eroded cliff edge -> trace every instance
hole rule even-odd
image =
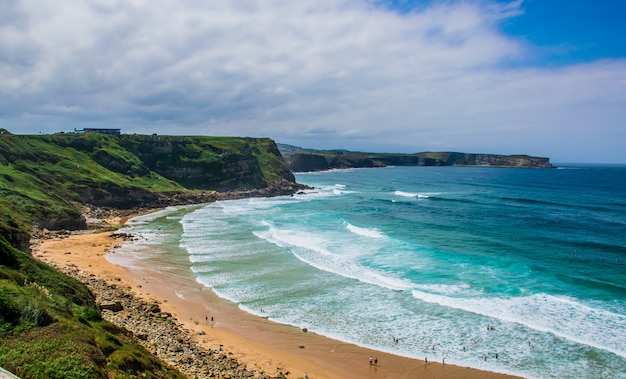
[[[295,182],[294,176],[285,163],[274,140],[267,138],[137,135],[107,135],[95,133],[61,133],[50,135],[13,135],[5,130],[0,135],[0,231],[13,245],[23,249],[28,243],[28,234],[33,228],[62,229],[83,229],[87,224],[82,214],[83,206],[123,209],[154,208],[171,205],[201,203],[229,197],[275,196],[294,193],[302,187]]]

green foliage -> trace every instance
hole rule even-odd
[[[35,362],[28,366],[28,375],[32,377],[37,377],[55,379],[75,378],[80,379],[90,379],[104,376],[102,372],[96,367],[94,367],[82,357],[78,356],[61,356],[47,360],[44,362]]]
[[[18,262],[15,252],[15,250],[9,243],[4,236],[4,233],[0,233],[0,265],[9,266],[15,266]]]
[[[0,265],[0,365],[25,378],[86,378],[137,377],[145,373],[147,377],[164,378],[181,378],[179,374],[164,367],[149,353],[135,344],[125,331],[102,319],[91,294],[83,284],[34,259],[28,254],[15,249],[6,244],[17,262],[14,266]]]
[[[0,265],[0,301],[2,307],[0,314],[0,331],[5,332],[22,332],[33,328],[47,326],[62,318],[75,318],[69,308],[73,305],[78,306],[89,307],[97,312],[93,297],[86,287],[79,282],[34,259],[28,254],[15,249],[6,243],[4,247],[15,257],[15,262],[12,266]],[[1,235],[0,242],[4,239]]]
[[[105,355],[109,356],[115,352],[123,346],[122,342],[115,336],[107,332],[97,336],[95,340],[96,344],[102,351]]]
[[[18,324],[21,314],[18,303],[17,305],[15,293],[17,292],[14,288],[10,288],[9,283],[0,283],[0,333],[7,331],[11,329]]]
[[[191,137],[130,135],[114,136],[91,133],[85,134],[60,134],[50,135],[0,135],[0,222],[12,228],[29,230],[33,222],[48,228],[80,228],[83,223],[78,206],[85,202],[97,205],[129,209],[153,198],[155,193],[170,193],[191,190],[225,190],[261,188],[283,179],[294,180],[272,140],[230,137]]]
[[[55,304],[59,304],[59,309],[66,313],[70,312],[66,307],[66,303],[84,306],[95,306],[95,302],[93,296],[83,284],[76,280],[56,270],[42,262],[34,259],[28,254],[10,247],[18,262],[18,267],[13,268],[0,266],[0,278],[4,277],[22,286],[26,286],[30,283],[35,283],[49,292],[53,298],[57,296],[58,298]]]
[[[89,334],[72,328],[66,325],[55,325],[51,327],[34,330],[20,335],[8,342],[9,349],[0,349],[0,362],[7,368],[23,377],[34,378],[106,378],[106,371],[103,367],[105,358],[94,346],[89,340]]]
[[[146,355],[140,347],[128,344],[122,345],[120,343],[120,347],[110,354],[108,358],[110,366],[119,368],[121,370],[137,375],[146,374],[146,376],[150,377],[152,368],[159,363],[151,355]]]
[[[80,322],[86,325],[90,325],[91,322],[97,322],[102,321],[102,317],[99,311],[93,307],[85,306],[73,306],[72,310],[74,317]]]

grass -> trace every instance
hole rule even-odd
[[[43,227],[55,228],[54,222],[76,227],[70,221],[80,222],[80,205],[84,203],[121,208],[130,208],[155,197],[156,193],[165,194],[198,190],[225,190],[263,188],[284,179],[295,181],[272,140],[234,137],[192,137],[129,135],[115,136],[96,134],[12,135],[5,133],[0,135],[0,225],[29,231],[34,222]]]
[[[112,377],[129,378],[142,377],[165,378],[183,378],[180,374],[164,366],[143,348],[135,344],[127,332],[102,319],[91,294],[83,284],[34,259],[28,254],[13,248],[4,237],[0,235],[0,365],[24,378],[107,378]]]

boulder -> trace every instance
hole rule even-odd
[[[113,312],[118,312],[123,310],[123,307],[120,301],[105,301],[100,304],[100,308],[103,310],[109,310]]]

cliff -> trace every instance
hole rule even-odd
[[[28,378],[74,377],[79,378],[139,377],[183,379],[183,375],[163,364],[135,342],[128,332],[104,320],[92,294],[83,284],[34,259],[28,252],[31,230],[36,229],[84,229],[87,225],[83,213],[88,210],[108,213],[110,207],[118,210],[163,207],[169,205],[201,203],[224,199],[258,196],[274,196],[293,193],[302,187],[296,184],[275,143],[270,139],[223,137],[190,137],[96,134],[14,135],[0,128],[0,336],[5,342],[0,345],[0,365]],[[202,364],[223,368],[220,362],[210,359]]]
[[[47,135],[13,135],[4,130],[0,135],[0,232],[15,246],[24,249],[31,227],[53,229],[82,229],[87,225],[81,214],[81,207],[87,205],[125,209],[144,207],[158,207],[173,204],[206,202],[215,199],[211,194],[232,191],[245,191],[252,196],[269,196],[296,192],[297,186],[293,175],[286,165],[274,141],[266,138],[256,138],[181,136],[113,135],[75,133]]]
[[[281,151],[288,166],[294,172],[320,171],[332,169],[396,166],[479,166],[502,167],[533,168],[552,168],[548,158],[516,155],[476,154],[453,152],[427,152],[407,154],[368,153],[339,150],[324,151],[320,150],[310,150],[298,148],[291,146],[281,146]]]

